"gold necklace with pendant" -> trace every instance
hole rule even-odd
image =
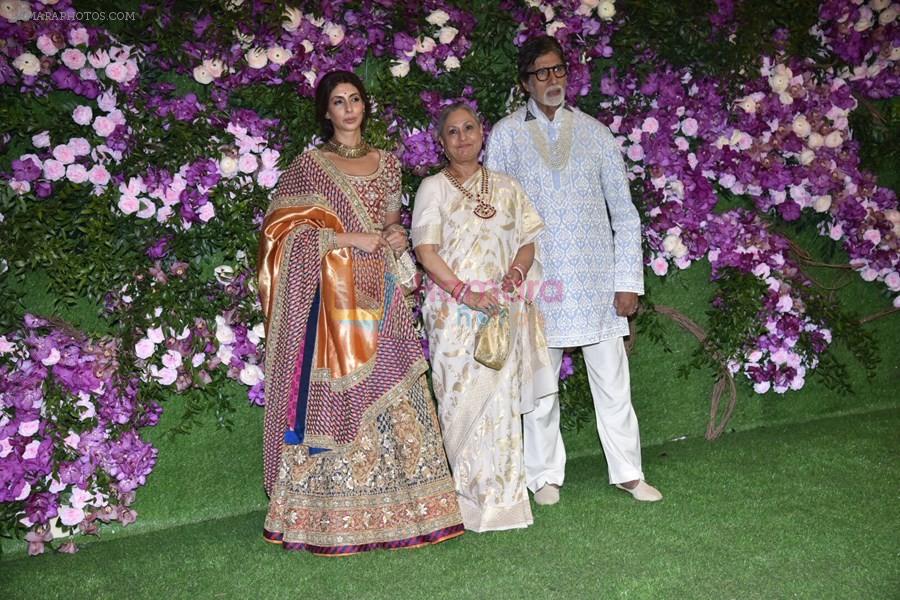
[[[485,199],[489,199],[489,175],[485,166],[480,166],[481,178],[481,182],[479,194],[475,195],[463,186],[461,182],[450,172],[449,168],[444,168],[442,172],[454,187],[460,191],[466,198],[477,203],[472,212],[477,216],[483,219],[491,219],[496,213],[496,209]]]

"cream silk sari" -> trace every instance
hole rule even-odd
[[[510,354],[501,371],[490,369],[472,359],[476,332],[483,315],[457,303],[430,281],[426,285],[423,318],[428,335],[434,387],[445,444],[466,528],[477,532],[525,527],[533,522],[526,488],[520,414],[532,410],[534,398],[556,391],[556,381],[549,369],[549,360],[538,308],[519,299],[509,301],[513,342]],[[472,282],[473,289],[499,281],[510,266],[520,247],[535,241],[544,224],[517,182],[506,175],[490,172],[491,204],[498,210],[491,219],[482,219],[473,214],[474,203],[453,187],[442,173],[425,179],[417,192],[411,233],[414,246],[436,244],[438,253],[460,280]],[[524,289],[529,297],[536,292],[541,278],[540,262],[535,260]],[[463,184],[474,193],[481,183],[478,172]]]

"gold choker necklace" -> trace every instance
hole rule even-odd
[[[490,205],[489,180],[489,175],[485,166],[480,167],[481,178],[480,189],[477,195],[466,189],[453,173],[452,174],[448,167],[443,169],[444,174],[453,186],[461,192],[465,197],[471,201],[475,201],[476,205],[473,211],[475,215],[483,219],[489,219],[496,214],[496,208]]]
[[[322,145],[321,150],[332,152],[343,158],[350,159],[360,158],[367,155],[371,148],[364,140],[361,144],[356,146],[348,146],[336,141],[332,139]]]

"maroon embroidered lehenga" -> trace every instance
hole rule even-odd
[[[462,533],[462,521],[433,406],[424,376],[427,367],[398,278],[396,262],[388,253],[366,253],[353,248],[331,250],[335,232],[378,231],[386,209],[399,209],[400,175],[396,158],[383,151],[377,171],[368,177],[343,175],[318,149],[300,155],[282,177],[263,223],[259,261],[260,293],[267,324],[266,405],[264,432],[264,482],[271,499],[265,525],[266,540],[320,554],[349,554],[372,549],[406,547],[439,542]]]

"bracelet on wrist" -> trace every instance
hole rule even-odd
[[[525,271],[518,265],[515,264],[511,266],[511,270],[513,270],[517,272],[520,276],[520,283],[525,281],[526,277]]]

